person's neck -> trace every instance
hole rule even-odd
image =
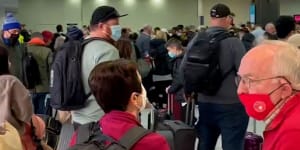
[[[110,37],[105,34],[101,32],[90,32],[90,33],[89,37],[92,38],[100,38],[108,42],[113,45],[114,45],[115,41],[113,41]]]
[[[286,98],[287,99],[282,99],[281,101],[277,102],[277,103],[274,108],[268,115],[265,119],[264,121],[266,125],[266,128],[268,128],[271,123],[280,112],[281,110],[288,101],[292,99],[295,95],[296,94],[292,94],[292,95]]]
[[[136,111],[132,111],[128,110],[126,112],[132,115],[136,118],[137,118],[138,121],[139,119],[139,117],[137,112]]]

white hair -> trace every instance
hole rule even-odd
[[[275,28],[275,25],[271,22],[267,23],[265,26],[265,30],[268,30],[270,28]]]
[[[289,43],[293,45],[299,49],[300,49],[300,34],[295,34],[291,36],[290,36],[287,41]]]
[[[300,51],[294,46],[286,42],[278,41],[271,41],[267,40],[262,43],[264,44],[276,46],[277,48],[278,49],[274,50],[274,55],[272,71],[274,75],[280,76],[284,76],[290,82],[291,82],[292,87],[297,90],[300,90]]]

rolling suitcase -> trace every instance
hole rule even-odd
[[[256,132],[256,122],[254,119],[253,124],[253,128],[254,132],[247,132],[245,138],[245,145],[244,149],[247,150],[261,150],[262,148],[263,139],[262,136],[257,135]]]
[[[186,116],[185,120],[186,119],[185,123],[179,120],[165,120],[156,124],[156,128],[154,128],[156,132],[164,136],[167,140],[172,150],[194,150],[195,143],[196,137],[196,132],[194,128],[192,127],[193,125],[193,117],[188,117],[190,116],[194,116],[194,108],[195,104],[194,103],[194,99],[189,102],[191,103],[187,103]],[[173,108],[174,100],[173,102],[171,98],[168,101],[168,113],[171,117],[173,113]]]
[[[167,104],[168,95],[166,94],[165,89],[170,85],[172,80],[161,80],[157,81],[153,81],[151,88],[149,88],[148,93],[147,95],[150,102],[155,105],[156,108],[160,109],[164,108],[164,104]]]

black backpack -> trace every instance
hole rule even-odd
[[[219,62],[220,46],[220,41],[221,41],[231,36],[228,32],[222,32],[215,34],[210,34],[205,32],[198,33],[193,41],[192,45],[190,45],[185,57],[186,57],[182,67],[183,71],[184,79],[184,89],[186,94],[190,94],[194,92],[201,93],[205,95],[212,96],[216,94],[221,86],[224,79],[231,71],[232,69],[224,74],[222,73]]]
[[[67,150],[130,150],[138,141],[151,132],[139,126],[134,127],[128,131],[123,135],[119,141],[114,140],[113,138],[103,134],[99,126],[99,122],[93,122],[80,126],[77,132],[77,139],[76,143],[78,143]]]
[[[54,108],[59,110],[63,110],[67,111],[79,109],[84,107],[86,101],[91,94],[91,93],[85,94],[82,78],[82,71],[81,64],[83,51],[85,45],[94,40],[103,40],[99,38],[90,38],[83,41],[68,40],[57,53],[51,69],[50,76],[50,88],[51,98],[50,105]]]
[[[25,46],[25,51],[23,57],[22,63],[23,75],[23,80],[24,84],[27,89],[34,89],[36,85],[40,84],[41,83],[41,79],[40,75],[39,66],[36,60],[31,52],[28,52],[28,48],[26,47]]]

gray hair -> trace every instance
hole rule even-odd
[[[153,27],[151,25],[147,24],[146,23],[143,27],[144,30],[151,29]]]
[[[262,43],[264,44],[277,46],[276,53],[275,51],[274,56],[272,70],[273,74],[279,76],[283,76],[288,80],[290,81],[293,88],[297,90],[300,90],[300,51],[294,46],[285,42],[279,41],[269,41],[267,40]]]
[[[267,30],[269,28],[275,28],[275,27],[274,23],[270,22],[265,25],[265,30]]]

